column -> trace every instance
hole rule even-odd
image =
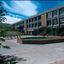
[[[59,15],[59,9],[57,10],[58,18],[58,26],[60,26]]]
[[[53,24],[52,15],[52,11],[51,14],[51,24],[53,28]]]

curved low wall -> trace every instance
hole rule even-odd
[[[64,38],[59,38],[57,39],[44,40],[27,40],[17,39],[18,44],[19,43],[26,44],[44,44],[51,43],[64,42]]]

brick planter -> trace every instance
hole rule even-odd
[[[29,40],[17,39],[18,44],[19,43],[26,44],[44,44],[51,43],[64,42],[64,38],[58,38],[56,39],[43,40]]]

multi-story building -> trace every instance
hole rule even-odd
[[[26,19],[20,21],[13,24],[14,27],[17,28],[22,31],[23,29],[25,33],[32,33],[34,30],[39,28],[43,26],[48,27],[53,27],[54,28],[61,25],[64,25],[64,4],[61,5],[56,7],[41,13],[37,14]]]

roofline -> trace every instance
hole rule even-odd
[[[30,17],[23,20],[18,21],[18,22],[12,23],[15,24],[19,22],[20,22],[21,22],[34,17],[47,13],[53,11],[57,9],[59,9],[63,7],[64,7],[64,4],[57,6],[53,8],[40,13],[35,15],[31,16]]]

